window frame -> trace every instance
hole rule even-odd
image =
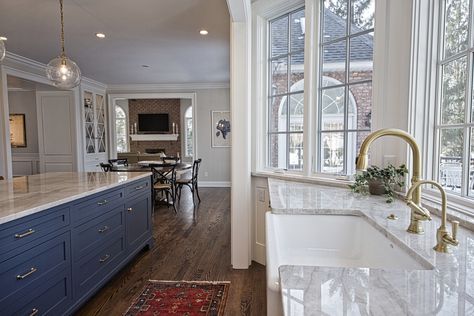
[[[317,130],[315,152],[316,159],[314,167],[314,173],[320,175],[346,176],[351,177],[347,174],[348,170],[349,145],[348,143],[349,133],[366,132],[371,132],[372,126],[367,129],[349,129],[348,127],[350,98],[352,94],[351,89],[352,86],[370,83],[373,90],[374,63],[372,55],[372,60],[371,79],[351,81],[350,76],[351,59],[350,52],[350,44],[352,39],[361,36],[367,35],[371,33],[375,34],[375,22],[373,27],[356,33],[351,33],[352,25],[351,19],[352,9],[351,0],[347,0],[347,19],[345,35],[328,41],[323,41],[324,23],[324,9],[319,11],[320,19],[318,33],[318,43],[319,57],[317,74],[319,78],[317,89],[317,94],[318,102],[316,107],[317,117],[318,117],[316,126]],[[346,46],[346,54],[344,72],[344,81],[339,84],[323,87],[322,84],[324,61],[324,56],[323,51],[325,47],[340,42],[344,42]],[[344,128],[336,130],[324,130],[322,118],[323,90],[337,89],[335,88],[344,88]],[[322,144],[322,137],[323,133],[343,133],[343,147],[344,155],[342,173],[330,173],[322,172],[322,155],[324,150]],[[371,109],[373,105],[373,93],[372,92]],[[375,19],[375,9],[374,11],[374,21]],[[318,0],[322,2],[325,0]]]
[[[191,135],[191,151],[190,155],[187,151],[188,147],[188,122],[190,119],[191,123],[191,130],[194,135],[193,126],[194,128],[193,115],[193,110],[192,106],[189,106],[184,112],[184,120],[183,118],[184,124],[184,138],[183,136],[184,142],[184,157],[187,158],[191,158],[193,157],[194,149],[193,135]],[[189,110],[191,117],[187,116]]]
[[[471,138],[474,133],[474,101],[473,96],[474,84],[474,38],[471,37],[474,35],[474,0],[469,0],[469,12],[468,39],[467,48],[448,57],[444,57],[445,16],[446,0],[438,0],[438,8],[437,13],[439,21],[436,31],[432,34],[438,37],[438,41],[436,45],[435,59],[436,63],[436,82],[434,87],[435,91],[435,117],[433,126],[431,131],[428,131],[432,136],[434,147],[430,156],[431,157],[432,173],[427,175],[434,180],[440,182],[440,165],[441,131],[452,128],[459,128],[463,130],[463,150],[462,161],[461,188],[458,194],[446,189],[449,199],[458,203],[462,207],[458,207],[458,211],[466,213],[462,206],[473,202],[474,196],[469,194],[470,174],[470,166],[471,142],[474,142]],[[451,62],[466,58],[466,76],[464,102],[465,100],[464,119],[463,123],[449,124],[443,124],[441,121],[443,78],[443,67]],[[439,197],[439,194],[432,189],[426,191],[428,191],[432,197]],[[429,112],[429,104],[425,110]]]
[[[265,169],[274,171],[278,170],[290,173],[302,174],[306,163],[303,154],[302,163],[302,169],[289,169],[290,141],[291,134],[302,135],[303,139],[303,153],[305,148],[304,139],[305,131],[304,114],[303,115],[303,130],[299,131],[291,131],[290,126],[291,122],[290,117],[290,100],[292,95],[303,95],[303,105],[305,114],[306,106],[305,87],[301,90],[291,91],[291,56],[303,52],[306,61],[306,46],[302,49],[294,51],[291,50],[291,15],[302,10],[305,12],[305,20],[306,18],[306,8],[304,2],[271,18],[266,21],[267,46],[266,55],[266,80],[267,87],[265,92],[266,96],[266,103],[265,111],[266,115],[265,136]],[[271,43],[271,23],[284,17],[288,15],[288,48],[286,54],[279,54],[272,58]],[[287,105],[286,108],[286,131],[270,131],[270,106],[272,106],[271,100],[277,97],[286,98]],[[272,94],[272,61],[280,59],[286,57],[287,59],[287,93],[280,93]],[[271,162],[270,147],[272,135],[286,135],[286,164],[285,168],[271,167]],[[306,77],[305,62],[303,64],[303,79]],[[306,42],[306,31],[305,33],[305,44]]]

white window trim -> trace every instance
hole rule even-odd
[[[440,17],[441,11],[440,0],[432,1],[414,0],[413,6],[411,66],[410,92],[409,131],[417,140],[423,153],[427,153],[423,168],[423,178],[437,180],[438,168],[438,162],[437,150],[431,150],[434,148],[438,149],[435,123],[437,119],[438,102],[440,97],[439,80],[441,75],[439,71],[438,62],[439,46],[442,40],[441,35]],[[447,190],[448,196],[448,209],[474,217],[472,205],[474,200],[472,198],[451,194]],[[425,186],[423,190],[423,198],[428,201],[440,206],[441,197],[439,191]],[[428,106],[436,104],[436,112]]]

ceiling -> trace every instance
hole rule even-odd
[[[84,76],[108,84],[210,83],[229,82],[229,30],[230,18],[225,0],[64,0],[66,47],[66,54],[79,65]],[[58,55],[60,50],[59,43],[60,25],[58,0],[0,0],[0,36],[8,37],[6,44],[8,51],[45,63]],[[106,33],[106,38],[101,40],[94,35],[98,32]],[[200,35],[199,31],[204,28],[210,32],[207,36]],[[149,68],[141,67],[148,64]]]

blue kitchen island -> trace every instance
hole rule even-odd
[[[152,245],[152,181],[150,172],[84,173],[69,172],[65,173],[49,173],[22,177],[0,182],[0,315],[55,315],[72,314],[140,251]]]

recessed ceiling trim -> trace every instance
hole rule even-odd
[[[230,86],[229,82],[219,82],[215,83],[187,83],[165,84],[115,84],[107,85],[107,92],[122,91],[148,92],[152,91],[175,90],[193,90],[216,89],[222,89],[229,88]]]

